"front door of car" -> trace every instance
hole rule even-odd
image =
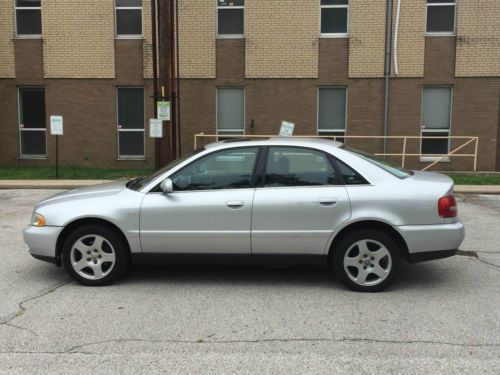
[[[251,254],[250,232],[252,203],[255,190],[252,186],[254,169],[259,151],[258,147],[240,147],[213,152],[196,160],[171,176],[174,189],[173,193],[151,192],[144,197],[141,210],[140,233],[143,253],[222,253]]]
[[[340,184],[340,179],[333,166],[329,157],[321,151],[298,147],[269,147],[268,152],[263,186],[257,188],[255,193],[252,217],[252,254],[298,254],[319,255],[323,254],[332,233],[340,224],[349,219],[350,215],[350,204],[346,188]]]

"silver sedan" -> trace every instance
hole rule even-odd
[[[31,223],[24,231],[24,238],[35,258],[62,265],[75,280],[86,285],[104,285],[115,281],[123,275],[132,263],[142,262],[197,263],[213,262],[290,264],[319,263],[332,269],[337,278],[350,288],[357,291],[380,291],[394,280],[400,261],[415,262],[453,256],[464,238],[464,227],[458,219],[452,179],[441,174],[406,170],[337,142],[317,139],[272,138],[257,141],[235,140],[214,143],[180,158],[148,177],[73,190],[58,194],[39,203],[34,211]]]

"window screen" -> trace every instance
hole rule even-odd
[[[118,153],[120,157],[143,158],[145,153],[144,146],[144,88],[117,88],[118,136]]]
[[[346,34],[348,31],[348,0],[321,0],[321,34]]]
[[[46,122],[45,99],[45,93],[43,88],[19,88],[19,119],[20,141],[20,151],[21,157],[46,157]]]
[[[15,4],[16,6],[16,34],[19,36],[40,36],[42,32],[41,15],[41,0],[16,0]]]
[[[450,129],[451,103],[451,93],[452,91],[450,87],[429,87],[423,89],[422,127],[426,129]]]
[[[142,0],[116,0],[116,34],[119,36],[138,36],[142,35]]]
[[[219,88],[217,91],[217,129],[218,133],[232,133],[237,132],[243,135],[244,129],[244,89],[240,88]]]
[[[427,32],[432,33],[455,33],[455,24],[456,2],[448,0],[427,0]]]
[[[336,131],[341,131],[345,130],[346,118],[346,88],[319,88],[318,119],[318,130],[321,131],[331,130]]]
[[[242,36],[244,33],[244,0],[236,0],[232,1],[228,0],[217,0],[218,24],[218,35],[224,36],[225,35]]]

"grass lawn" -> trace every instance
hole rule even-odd
[[[74,167],[59,167],[59,179],[96,179],[111,180],[127,178],[133,178],[148,175],[153,172],[153,168],[96,168]],[[48,167],[44,166],[42,167],[0,167],[0,180],[14,180],[18,179],[22,180],[51,179],[55,179],[55,170],[53,166]],[[448,174],[454,181],[456,185],[500,185],[500,174],[457,174],[449,172]]]
[[[125,178],[130,178],[147,175],[152,173],[154,169],[148,168],[128,168],[124,169],[116,168],[97,168],[75,167],[59,167],[59,179],[96,179],[111,180]],[[55,169],[53,166],[49,167],[42,166],[43,167],[0,167],[0,180],[15,180],[19,179],[23,180],[48,179],[55,179]]]
[[[459,174],[447,173],[454,181],[456,185],[500,185],[500,174],[493,175],[483,174]]]

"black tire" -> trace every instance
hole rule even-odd
[[[346,235],[340,241],[334,248],[332,260],[332,265],[335,276],[339,280],[347,287],[352,290],[360,292],[378,292],[388,287],[394,279],[398,271],[400,262],[400,254],[397,243],[391,236],[381,231],[367,229],[353,232]],[[356,259],[356,263],[361,263],[358,268],[358,272],[368,274],[365,282],[373,284],[367,285],[362,285],[351,278],[356,276],[356,267],[351,267],[347,265],[347,271],[344,266],[344,260],[349,249],[349,259]],[[388,254],[382,259],[369,260],[372,252],[378,249],[380,244],[388,250]],[[380,277],[374,273],[370,273],[371,267],[376,267],[378,262],[380,267],[386,271],[384,278]],[[358,246],[353,246],[363,240],[367,241],[367,250],[363,250]],[[352,254],[356,255],[359,251],[360,258],[352,257]],[[362,262],[370,262],[370,264],[366,264]],[[367,258],[362,258],[367,254]],[[373,278],[373,282],[368,278]],[[366,269],[366,271],[361,270]]]
[[[76,229],[68,235],[64,243],[62,251],[62,263],[66,271],[74,280],[83,285],[92,286],[100,286],[112,284],[121,278],[127,271],[130,265],[130,254],[128,245],[119,233],[112,229],[101,225],[85,225]],[[91,262],[102,262],[101,271],[106,270],[103,274],[102,278],[94,279],[84,277],[77,272],[73,266],[71,256],[72,248],[80,239],[84,238],[84,242],[91,247],[93,247],[92,238],[99,238],[91,236],[101,236],[105,241],[101,247],[104,249],[102,257],[105,257],[104,251],[114,253],[114,262],[106,262],[97,258],[97,250],[95,255],[96,259]],[[87,267],[81,271],[90,275],[93,272],[91,267]],[[87,249],[92,251],[92,255],[87,256],[94,256],[93,249]],[[81,254],[77,252],[74,254]]]

